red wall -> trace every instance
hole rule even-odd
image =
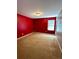
[[[49,18],[45,18],[33,19],[34,28],[33,31],[38,32],[48,33],[55,34],[56,26],[56,17],[53,17]],[[47,30],[48,25],[47,27],[48,24],[48,20],[55,20],[55,22],[54,31],[51,31]]]
[[[55,34],[56,26],[56,17],[46,18],[44,18],[32,19],[28,17],[27,17],[17,14],[17,37],[20,37],[32,32],[39,32],[48,33]],[[47,27],[48,24],[48,20],[55,20],[55,26],[54,31],[51,31],[47,30],[48,25]]]
[[[30,18],[17,14],[17,37],[20,37],[27,34],[32,32],[33,28],[33,22]]]

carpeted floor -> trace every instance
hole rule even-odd
[[[17,40],[17,59],[62,59],[62,54],[57,41],[56,38],[56,36],[48,34],[40,33],[33,33],[29,36],[27,36]]]

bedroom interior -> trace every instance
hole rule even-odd
[[[62,59],[62,0],[17,0],[17,59]]]

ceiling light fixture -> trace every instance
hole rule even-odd
[[[35,16],[39,16],[43,15],[43,12],[39,11],[39,8],[37,11],[32,14]]]

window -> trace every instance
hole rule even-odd
[[[55,21],[53,20],[48,20],[48,30],[49,30],[53,31],[54,29],[54,25]]]

